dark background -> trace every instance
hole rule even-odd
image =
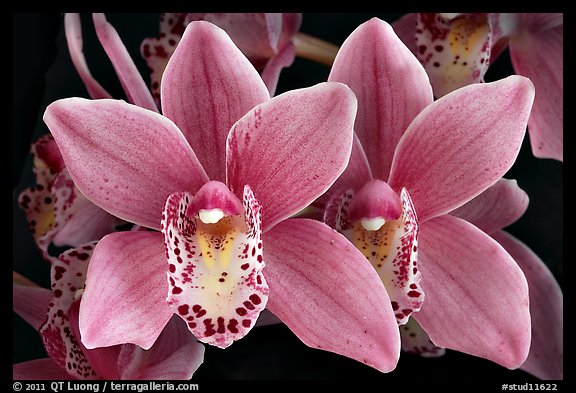
[[[306,347],[283,325],[255,329],[246,337],[224,351],[207,345],[204,363],[192,379],[199,381],[221,379],[292,379],[355,380],[361,378],[402,385],[407,382],[430,383],[441,380],[486,381],[513,383],[536,382],[535,378],[519,370],[508,370],[489,361],[450,351],[442,358],[426,359],[403,353],[395,372],[384,374],[351,359]],[[62,17],[58,14],[13,14],[12,153],[13,226],[12,231],[13,269],[45,287],[49,287],[49,267],[41,258],[35,246],[23,213],[16,203],[19,192],[33,184],[31,166],[30,143],[49,131],[41,119],[46,106],[57,99],[74,96],[89,97],[71,62],[65,43]],[[515,178],[530,197],[530,205],[525,215],[507,230],[525,243],[540,256],[563,287],[563,164],[552,160],[534,158],[531,153],[527,135],[517,161],[505,178]],[[358,25],[375,15],[390,23],[402,14],[334,13],[330,14],[304,13],[301,31],[339,45]],[[117,30],[147,81],[146,65],[139,53],[139,46],[143,38],[158,36],[158,14],[107,14],[108,20]],[[114,71],[96,37],[89,15],[83,15],[84,50],[91,73],[115,98],[126,99]],[[302,59],[296,59],[295,63],[281,74],[277,94],[290,89],[306,87],[326,80],[330,68]],[[14,313],[13,322],[13,363],[46,357],[39,335]],[[507,50],[489,70],[485,81],[492,81],[513,74]]]

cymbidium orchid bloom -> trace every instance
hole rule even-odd
[[[274,95],[281,69],[291,65],[295,57],[295,49],[291,39],[299,30],[301,23],[302,15],[298,13],[166,13],[160,15],[160,31],[158,37],[145,39],[141,46],[141,52],[148,65],[151,75],[150,85],[156,101],[160,103],[160,84],[165,67],[179,42],[186,27],[192,21],[205,20],[218,26],[227,32],[233,41],[260,73],[269,90],[270,95]]]
[[[51,135],[45,135],[32,144],[33,168],[36,180],[36,185],[26,189],[19,195],[19,205],[24,210],[35,242],[44,258],[48,261],[53,261],[54,257],[49,254],[48,250],[51,242],[58,246],[76,246],[91,241],[97,240],[105,235],[114,231],[116,226],[124,222],[109,214],[92,203],[76,188],[66,168],[56,144]]]
[[[459,14],[423,13],[406,15],[394,24],[397,33],[412,50],[425,67],[433,87],[435,96],[440,97],[458,88],[471,83],[482,82],[490,64],[508,47],[515,72],[531,79],[535,86],[536,94],[533,109],[528,122],[528,127],[533,154],[540,158],[550,158],[563,161],[563,13],[493,13]]]
[[[95,248],[89,267],[79,313],[79,326],[83,345],[90,348],[130,343],[149,349],[174,313],[180,316],[200,341],[225,348],[248,333],[265,307],[274,313],[307,345],[345,355],[386,372],[395,368],[400,350],[399,334],[386,290],[367,260],[344,237],[323,224],[308,219],[287,219],[326,191],[346,167],[351,153],[356,100],[349,88],[333,81],[271,97],[259,74],[224,31],[209,22],[190,22],[161,79],[162,114],[117,100],[88,100],[73,98],[56,101],[47,108],[44,119],[54,137],[77,188],[97,205],[124,220],[156,230],[115,233],[104,237]]]
[[[196,341],[187,331],[185,323],[175,317],[168,323],[152,347],[146,351],[134,344],[127,344],[95,349],[88,349],[82,344],[78,324],[80,303],[85,286],[86,273],[95,243],[93,242],[65,252],[55,259],[51,267],[51,290],[40,287],[14,273],[13,294],[13,310],[32,326],[38,330],[49,358],[33,360],[13,365],[13,378],[17,380],[38,379],[58,380],[65,379],[124,379],[128,380],[145,379],[190,379],[192,375],[203,362],[204,346]]]
[[[386,287],[399,325],[404,325],[410,317],[415,319],[436,346],[452,349],[491,360],[508,368],[517,368],[525,361],[530,345],[530,316],[526,278],[514,260],[497,242],[469,222],[447,214],[476,196],[493,184],[511,167],[520,149],[534,95],[534,87],[526,77],[512,76],[496,82],[466,86],[434,101],[430,83],[423,67],[386,22],[374,18],[357,28],[345,41],[336,58],[328,80],[346,83],[358,97],[358,113],[355,123],[356,139],[347,169],[320,202],[326,203],[325,222],[346,235],[371,263]],[[413,325],[406,328],[418,337]]]

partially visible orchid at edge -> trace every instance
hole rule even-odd
[[[14,311],[39,332],[49,357],[13,364],[13,380],[24,380],[112,379],[113,380],[190,379],[196,370],[203,362],[204,347],[189,334],[184,323],[175,317],[169,322],[152,347],[146,351],[136,345],[130,344],[117,345],[104,348],[88,349],[82,344],[78,325],[80,300],[85,287],[86,270],[96,243],[92,242],[66,251],[53,261],[51,268],[51,290],[40,287],[16,273],[13,274],[13,297]]]
[[[487,13],[461,14],[422,13],[406,15],[392,24],[399,36],[419,59],[427,70],[436,96],[440,97],[455,89],[469,84],[483,81],[484,76],[489,67],[508,46],[512,64],[517,74],[529,77],[534,84],[536,93],[534,104],[528,123],[528,128],[533,155],[540,158],[551,158],[563,162],[563,13]]]
[[[328,80],[346,83],[358,97],[358,112],[354,126],[357,135],[347,170],[318,202],[325,205],[324,221],[346,235],[371,263],[386,287],[399,325],[404,325],[412,317],[419,325],[405,325],[416,337],[403,334],[403,346],[411,347],[410,338],[423,338],[415,330],[421,327],[436,346],[452,349],[491,360],[510,369],[519,368],[527,358],[531,339],[531,328],[527,282],[522,270],[501,245],[475,226],[466,221],[448,214],[495,184],[513,164],[520,149],[534,96],[534,87],[526,77],[512,76],[496,82],[463,87],[435,101],[426,71],[387,23],[375,18],[357,28],[346,40],[337,55]]]
[[[132,343],[149,349],[173,314],[178,314],[200,341],[225,348],[248,333],[265,306],[274,313],[307,345],[342,354],[387,372],[395,368],[400,350],[399,334],[387,293],[378,277],[362,255],[346,239],[323,224],[307,219],[287,219],[321,195],[345,169],[351,151],[356,101],[347,86],[332,82],[285,93],[271,99],[261,77],[224,32],[208,22],[190,22],[162,77],[161,92],[163,115],[116,100],[85,100],[73,97],[49,105],[44,118],[79,189],[95,204],[129,222],[162,231],[113,233],[103,238],[96,246],[89,266],[79,314],[79,328],[86,348]]]

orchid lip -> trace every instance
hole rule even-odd
[[[225,216],[224,212],[220,209],[215,208],[217,209],[201,209],[198,211],[198,215],[201,221],[205,224],[213,224],[217,223]]]
[[[365,218],[360,220],[360,222],[363,228],[367,231],[378,231],[386,222],[384,218],[380,217],[377,217],[373,218]]]

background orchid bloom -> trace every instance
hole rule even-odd
[[[192,21],[204,20],[213,23],[227,32],[233,41],[246,56],[260,73],[269,90],[271,96],[274,95],[281,69],[291,65],[295,57],[295,49],[291,38],[297,33],[301,23],[302,16],[298,13],[165,13],[160,15],[160,30],[158,38],[148,38],[143,41],[141,47],[141,52],[148,65],[151,74],[150,79],[150,85],[156,101],[160,103],[160,84],[164,70],[168,62],[183,34],[187,25]]]
[[[15,311],[40,333],[45,348],[49,358],[39,359],[13,365],[13,380],[42,379],[56,380],[67,379],[111,379],[115,380],[158,379],[190,379],[203,361],[204,347],[188,334],[185,324],[175,317],[169,322],[152,347],[147,352],[134,344],[127,344],[95,349],[87,349],[81,342],[78,324],[79,305],[85,286],[86,273],[95,243],[88,243],[77,248],[69,250],[59,256],[51,266],[52,292],[16,277],[13,286],[13,306]]]
[[[406,44],[411,48],[428,72],[435,96],[439,97],[453,90],[471,83],[482,82],[489,67],[500,54],[508,47],[513,67],[517,74],[530,78],[535,85],[536,95],[528,126],[533,154],[540,158],[551,158],[563,162],[563,13],[503,13],[481,14],[424,14],[409,14],[393,24],[395,29]]]
[[[52,242],[57,246],[76,246],[91,241],[97,240],[105,235],[114,231],[123,221],[109,214],[86,199],[73,183],[63,161],[57,146],[51,135],[44,135],[33,144],[31,151],[33,155],[33,169],[37,184],[21,192],[18,199],[20,207],[24,210],[35,242],[46,261],[51,261],[55,258],[49,254],[48,249]]]
[[[355,124],[358,137],[347,169],[332,188],[325,215],[326,222],[346,235],[372,264],[388,291],[399,324],[403,326],[411,315],[430,337],[434,344],[491,360],[508,368],[517,368],[525,361],[530,345],[530,319],[526,279],[522,271],[506,251],[484,232],[466,221],[447,214],[479,194],[496,182],[512,165],[520,149],[534,94],[533,85],[524,77],[512,76],[497,82],[467,86],[434,101],[425,70],[387,23],[375,18],[358,27],[344,43],[336,58],[329,80],[346,83],[358,97],[359,109]]]
[[[88,348],[131,343],[150,348],[174,312],[180,316],[199,340],[223,348],[247,334],[265,306],[271,309],[306,345],[342,354],[386,372],[395,368],[399,353],[399,335],[390,303],[382,283],[362,255],[346,239],[323,224],[303,219],[286,220],[321,195],[345,169],[351,150],[356,101],[351,91],[340,83],[328,83],[288,92],[271,99],[260,76],[223,30],[205,21],[190,22],[164,73],[161,86],[164,117],[152,111],[116,100],[87,100],[76,98],[60,100],[48,106],[44,119],[53,134],[75,183],[90,200],[109,212],[128,221],[161,231],[118,233],[106,236],[98,243],[87,272],[87,288],[82,297],[79,320],[82,342]]]

